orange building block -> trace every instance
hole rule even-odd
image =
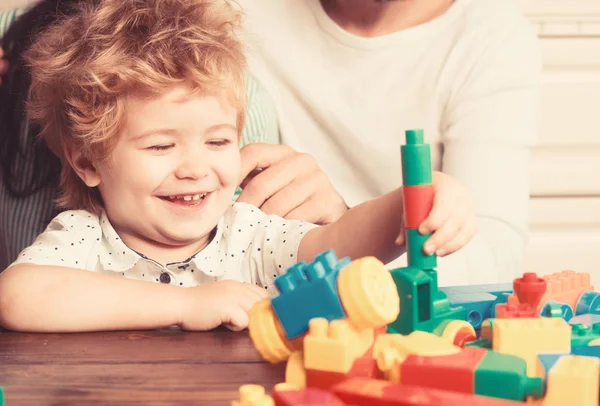
[[[414,186],[403,186],[403,196],[405,215],[404,223],[405,228],[417,229],[420,225],[427,217],[431,211],[433,204],[435,193],[433,185],[429,184],[430,185]]]
[[[395,384],[380,380],[373,380],[362,378],[354,378],[343,382],[333,387],[331,391],[347,404],[362,406],[480,406],[523,406],[523,402],[518,402],[469,394],[453,392],[400,384]]]
[[[536,307],[535,312],[539,315],[545,303],[552,300],[560,303],[564,303],[570,306],[574,312],[579,297],[586,291],[593,291],[594,287],[591,285],[589,272],[577,272],[570,270],[566,270],[541,277],[546,280],[546,290],[544,294]],[[519,300],[515,294],[508,296],[508,304],[514,304],[519,303]]]
[[[531,318],[540,317],[538,311],[537,313],[535,308],[528,304],[514,303],[496,304],[496,318],[500,319],[505,318]]]
[[[306,370],[306,386],[329,390],[333,386],[348,379],[358,377],[376,379],[384,379],[384,375],[379,369],[375,360],[370,356],[362,356],[364,357],[357,358],[349,372],[345,374],[337,372],[313,370]]]

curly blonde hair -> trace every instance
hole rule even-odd
[[[82,209],[98,213],[103,205],[98,190],[86,186],[69,163],[66,154],[67,148],[79,148],[87,159],[105,160],[115,146],[124,121],[125,100],[128,95],[142,93],[158,96],[176,84],[187,84],[192,91],[207,94],[226,94],[237,111],[238,132],[242,131],[246,106],[245,81],[246,61],[243,48],[236,34],[240,19],[238,9],[225,0],[93,0],[82,2],[75,13],[59,19],[39,36],[25,55],[25,60],[31,71],[31,87],[27,105],[30,118],[41,126],[40,135],[62,162],[59,207],[67,209]]]

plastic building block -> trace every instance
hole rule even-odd
[[[231,406],[274,406],[275,404],[274,400],[270,396],[265,393],[264,387],[258,385],[250,384],[248,385],[244,385],[239,388],[239,400],[231,402]]]
[[[536,314],[539,314],[544,304],[551,301],[567,304],[576,313],[576,307],[581,296],[587,291],[593,291],[593,287],[590,283],[590,277],[589,273],[583,272],[577,272],[569,270],[542,276],[546,281],[546,290],[538,304],[536,310]],[[508,303],[515,304],[520,302],[515,293],[509,297]]]
[[[416,268],[426,270],[434,270],[437,266],[437,257],[435,254],[431,255],[427,255],[423,250],[424,244],[431,234],[422,235],[417,229],[405,229],[406,238],[407,256],[408,264]]]
[[[285,374],[285,382],[299,388],[304,388],[307,384],[307,378],[305,369],[304,364],[304,354],[302,350],[298,350],[291,354],[287,362]]]
[[[385,381],[360,378],[353,378],[332,387],[332,391],[342,400],[348,404],[360,406],[478,406],[522,406],[523,402],[518,402],[481,396],[477,395],[446,391],[400,384],[393,384]]]
[[[592,291],[585,291],[579,298],[576,304],[575,309],[575,315],[590,314],[600,314],[600,293]]]
[[[576,324],[582,324],[587,326],[591,326],[592,324],[600,322],[600,314],[584,314],[576,316],[573,317],[568,321],[571,325]]]
[[[400,366],[400,384],[409,385],[466,393],[475,393],[475,369],[485,356],[488,351],[480,348],[468,348],[455,354],[442,356],[427,356],[409,355]]]
[[[4,404],[4,392],[3,387],[0,386],[0,406],[3,406]]]
[[[566,405],[589,406],[597,406],[599,397],[599,388],[598,384],[600,376],[599,371],[600,365],[597,358],[573,356],[564,356],[559,359],[549,371],[547,377],[547,392],[544,401],[544,406],[562,406]]]
[[[337,283],[338,275],[341,269],[351,263],[348,258],[338,259],[332,250],[317,255],[314,261],[308,264],[301,262],[289,268],[288,272],[275,278],[275,284],[280,292],[279,296],[273,298],[271,302],[277,316],[282,325],[288,339],[293,339],[302,335],[307,331],[309,320],[316,317],[323,317],[330,321],[346,317],[338,294]]]
[[[445,322],[445,326],[441,334],[441,337],[446,339],[450,342],[457,346],[461,347],[465,346],[466,342],[474,341],[478,338],[475,330],[473,326],[468,322],[463,320],[450,320]]]
[[[348,379],[356,377],[379,379],[384,379],[384,376],[382,372],[378,367],[375,359],[369,356],[366,356],[357,358],[351,369],[346,373],[314,370],[306,369],[307,383],[307,387],[312,387],[329,390],[333,386]]]
[[[540,316],[545,317],[558,317],[562,318],[566,321],[569,321],[573,316],[573,311],[570,306],[566,304],[553,301],[549,301],[544,304],[540,313]]]
[[[584,346],[576,347],[572,348],[571,353],[571,355],[577,355],[581,356],[594,357],[600,359],[600,346],[596,345],[591,345],[593,346]]]
[[[275,406],[338,406],[347,405],[332,393],[322,389],[316,388],[292,389],[277,388],[273,391],[273,395],[275,402]]]
[[[571,326],[561,318],[521,318],[519,319],[495,319],[491,321],[492,329],[492,349],[502,353],[514,355],[523,358],[527,364],[527,376],[535,376],[538,353],[569,353],[571,349]]]
[[[457,286],[441,287],[440,290],[444,292],[452,303],[466,301],[472,301],[470,295],[483,294],[489,294],[496,297],[507,293],[512,295],[513,291],[513,283],[501,283],[497,284],[491,284],[471,285]],[[465,300],[466,297],[469,300]]]
[[[359,331],[354,329],[347,320],[335,320],[328,324],[327,319],[320,318],[315,318],[310,321],[309,326],[309,331],[304,340],[304,368],[309,369],[345,373],[350,370],[356,358],[363,356],[368,349],[374,344],[374,333],[373,329],[366,329]]]
[[[486,319],[491,317],[492,305],[497,298],[497,297],[489,293],[480,293],[469,293],[453,296],[447,293],[448,299],[453,306],[459,306],[464,308],[466,313],[466,319],[476,330],[481,326],[481,322]],[[447,292],[443,289],[439,289],[442,291]]]
[[[429,144],[424,144],[424,134],[422,129],[405,130],[405,143],[401,148],[401,155],[403,182],[403,186],[415,186],[432,184],[432,170],[430,148]]]
[[[529,318],[538,317],[538,314],[536,313],[536,309],[528,304],[521,304],[519,303],[515,304],[507,303],[505,304],[498,304],[496,307],[496,318],[500,319],[503,318]]]
[[[438,289],[437,272],[417,269],[411,266],[404,268],[400,268],[390,271],[397,288],[400,301],[400,313],[395,321],[388,325],[388,332],[392,333],[407,334],[417,330],[432,332],[438,328],[444,321],[455,320],[466,320],[465,310],[459,307],[455,308],[451,307],[446,295]]]
[[[373,356],[377,361],[377,365],[387,379],[393,382],[399,382],[400,364],[410,355],[433,356],[445,356],[460,353],[461,349],[443,338],[430,333],[419,331],[415,331],[408,335],[389,334],[378,336],[373,349]]]
[[[586,326],[582,324],[572,324],[572,331],[571,346],[575,347],[587,345],[592,341],[600,338],[600,323],[595,323],[590,326]]]
[[[383,263],[374,257],[365,257],[356,260],[340,271],[338,278],[338,289],[342,304],[350,323],[358,329],[383,327],[396,319],[400,311],[400,301],[394,281],[390,273]]]
[[[514,293],[521,304],[526,304],[535,309],[546,291],[547,283],[545,279],[537,277],[536,273],[526,273],[520,278],[516,278],[513,283],[514,287]]]
[[[474,394],[513,400],[524,401],[528,397],[541,398],[543,395],[543,380],[538,377],[527,377],[527,365],[524,359],[513,355],[503,354],[491,350],[485,352],[484,357],[475,369]]]
[[[251,339],[255,347],[262,357],[269,362],[274,363],[285,361],[291,354],[294,349],[301,348],[297,339],[295,342],[288,340],[282,327],[273,310],[270,300],[266,298],[259,301],[253,306],[249,312],[249,331]]]
[[[403,191],[404,213],[405,211],[404,226],[405,228],[414,229],[418,229],[420,225],[428,216],[433,206],[434,196],[435,191],[433,185],[429,184],[428,185],[414,186],[404,186]]]

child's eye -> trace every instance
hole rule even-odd
[[[175,145],[171,144],[167,144],[163,145],[157,145],[149,147],[148,149],[159,151],[164,151],[169,149],[173,147]]]
[[[212,140],[208,141],[208,144],[214,146],[225,146],[229,144],[230,144],[230,140],[226,139],[214,139],[216,140]]]

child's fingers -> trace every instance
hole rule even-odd
[[[423,249],[426,254],[430,255],[435,253],[440,255],[438,251],[453,239],[458,233],[461,227],[462,221],[465,216],[461,212],[461,215],[456,215],[449,218],[438,228],[437,228],[433,234],[425,243]]]
[[[432,208],[428,216],[419,226],[419,232],[423,235],[425,235],[433,232],[440,228],[446,221],[450,215],[450,210],[453,206],[453,199],[450,199],[448,195],[442,192],[438,192],[435,196]]]
[[[445,256],[457,251],[465,246],[472,238],[475,235],[477,226],[476,225],[476,219],[473,215],[466,220],[464,224],[452,239],[445,244],[441,246],[437,253],[438,256]]]

